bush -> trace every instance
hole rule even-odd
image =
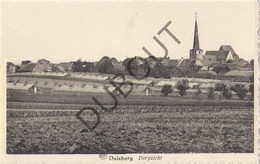
[[[227,99],[231,99],[232,98],[232,94],[230,90],[227,88],[222,92],[222,96],[226,98]]]
[[[175,84],[176,89],[180,90],[178,92],[180,95],[182,97],[186,95],[187,95],[186,89],[187,91],[190,87],[189,86],[189,81],[184,79],[185,80],[178,81],[176,85]]]
[[[200,85],[199,85],[197,86],[196,87],[197,91],[195,93],[196,96],[198,96],[202,93],[200,87]]]
[[[232,94],[230,90],[226,84],[222,83],[219,83],[215,84],[215,91],[219,91],[223,94],[221,95],[227,99],[231,99],[232,98]]]
[[[219,83],[215,84],[215,91],[219,91],[222,92],[227,89],[227,85],[223,83]]]
[[[168,96],[171,92],[172,94],[173,90],[172,85],[167,85],[167,84],[163,86],[161,92],[163,94],[166,96]]]
[[[208,98],[213,99],[214,98],[214,94],[215,88],[213,87],[209,87],[208,92]]]
[[[248,91],[245,87],[245,85],[241,84],[236,84],[232,86],[231,85],[231,90],[235,92],[238,96],[240,99],[244,99],[245,98]]]

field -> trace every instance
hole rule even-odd
[[[79,96],[62,94],[40,97],[44,95],[33,95],[20,93],[15,95],[22,101],[18,102],[16,98],[7,102],[7,153],[14,154],[39,154],[87,153],[227,153],[231,152],[236,153],[253,153],[254,143],[254,135],[253,119],[254,117],[253,102],[248,101],[226,100],[197,100],[158,96],[145,97],[141,96],[130,96],[126,98],[119,97],[119,106],[112,112],[105,112],[91,102],[91,96],[76,94]],[[101,118],[101,122],[97,128],[92,132],[87,130],[85,126],[75,117],[76,113],[87,104],[90,104],[98,109]],[[95,122],[95,115],[90,112],[85,111],[82,115],[82,119]],[[103,95],[93,95],[106,104],[112,105],[111,98]]]
[[[222,98],[214,100],[208,99],[206,95],[195,96],[189,95],[183,98],[173,95],[169,96],[155,95],[144,96],[133,93],[126,97],[120,96],[116,97],[118,105],[114,111],[110,112],[103,111],[92,99],[93,96],[100,101],[105,107],[109,108],[113,106],[115,102],[108,94],[98,93],[66,92],[68,91],[54,92],[32,93],[26,91],[22,91],[9,89],[7,93],[7,153],[12,154],[91,154],[96,153],[100,154],[121,153],[253,153],[254,147],[254,112],[253,101],[250,97],[243,100],[227,100]],[[101,122],[96,129],[90,132],[76,116],[76,112],[87,106],[92,106],[99,111]],[[43,84],[47,83],[72,84],[83,85],[86,81],[66,79],[38,78],[30,77],[8,77],[8,81],[19,81],[24,83],[28,81],[32,83],[38,82]],[[84,111],[81,116],[86,121],[93,125],[96,121],[96,115],[89,111]]]

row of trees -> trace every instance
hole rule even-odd
[[[223,97],[224,97],[227,99],[231,99],[232,97],[232,91],[236,93],[236,94],[240,99],[244,99],[249,91],[249,94],[250,92],[253,98],[254,96],[254,85],[252,84],[249,85],[249,89],[248,90],[244,84],[237,84],[230,86],[230,87],[223,83],[218,83],[213,87],[209,87],[208,92],[208,98],[214,98],[214,93],[217,91],[219,91]],[[181,97],[185,97],[183,96],[187,95],[187,90],[190,89],[188,80],[184,79],[185,80],[181,80],[176,83],[175,87],[178,91],[178,93]],[[171,85],[164,85],[162,88],[161,93],[167,96],[172,93],[173,93],[173,86]],[[199,84],[196,88],[197,90],[195,93],[196,95],[200,95],[201,93],[200,87]]]

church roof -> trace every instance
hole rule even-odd
[[[220,51],[206,51],[205,55],[210,55],[217,56],[219,52]]]
[[[232,55],[235,59],[239,59],[238,55],[236,53],[233,49],[231,45],[221,45],[221,48],[220,46],[219,51],[226,51],[231,52]]]
[[[206,51],[205,55],[207,55],[216,56],[217,58],[217,60],[225,60],[226,59],[229,52],[230,51]]]
[[[226,59],[228,55],[229,51],[219,51],[217,58],[219,60],[226,60]]]

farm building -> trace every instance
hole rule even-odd
[[[59,84],[59,85],[54,87],[52,90],[52,92],[77,92],[94,93],[106,93],[106,92],[103,87],[105,86],[99,85],[91,85],[87,84],[79,85],[65,85]],[[111,86],[109,86],[107,87],[110,92],[114,92],[115,88]]]
[[[6,85],[7,91],[16,90],[18,90],[23,91],[27,93],[37,93],[41,91],[38,87],[33,84],[23,83],[7,83],[7,87]]]
[[[102,74],[96,73],[72,73],[68,76],[70,76],[70,78],[85,79],[94,80],[99,80],[104,81],[108,79],[109,75]]]
[[[254,75],[254,72],[252,71],[248,71],[236,70],[232,70],[224,74],[222,74],[222,77],[225,79],[229,79],[233,81],[233,80],[240,81],[248,82],[251,81]]]
[[[39,92],[37,93],[41,93],[50,94],[53,88],[57,86],[59,84],[45,82],[45,83],[36,82],[34,85],[39,89]]]

